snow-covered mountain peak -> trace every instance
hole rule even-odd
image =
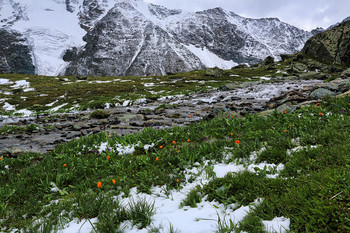
[[[187,12],[180,10],[172,9],[138,0],[0,0],[0,27],[18,31],[26,38],[26,42],[31,49],[33,63],[38,74],[52,75],[63,74],[116,75],[125,75],[162,74],[201,68],[217,66],[221,68],[228,68],[238,63],[255,63],[261,61],[267,56],[273,56],[278,59],[280,53],[293,53],[302,47],[311,34],[282,22],[276,18],[253,19],[242,17],[232,12],[219,8],[210,9],[196,12]]]

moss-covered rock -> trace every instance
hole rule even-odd
[[[338,64],[336,65],[350,66],[350,21],[347,21],[331,29],[316,35],[308,40],[305,45],[301,52],[303,54],[325,63]]]

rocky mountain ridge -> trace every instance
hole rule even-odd
[[[33,54],[32,59],[36,74],[55,75],[62,74],[77,75],[159,75],[208,67],[230,68],[238,63],[246,63],[253,64],[262,60],[267,56],[278,58],[279,54],[294,53],[301,49],[305,42],[312,34],[282,22],[275,18],[257,19],[245,18],[219,8],[196,12],[185,12],[181,10],[174,10],[137,0],[55,0],[34,2],[27,0],[13,0],[9,1],[0,1],[1,27],[19,31],[26,37],[30,44],[29,48]]]
[[[331,29],[316,35],[308,40],[305,45],[301,52],[301,54],[305,55],[325,63],[343,66],[350,66],[350,21],[342,21],[344,22],[336,26]]]

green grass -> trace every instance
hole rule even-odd
[[[251,115],[241,118],[224,115],[209,121],[204,121],[185,127],[180,127],[164,130],[148,128],[140,133],[126,136],[115,136],[104,133],[87,136],[58,146],[53,152],[46,154],[36,154],[28,153],[15,157],[2,157],[0,161],[0,220],[0,229],[5,232],[15,229],[21,229],[33,232],[55,230],[75,218],[83,220],[97,218],[98,222],[94,227],[101,232],[122,232],[121,223],[127,220],[141,228],[149,225],[154,211],[154,204],[146,200],[135,200],[129,203],[120,203],[113,198],[121,194],[128,196],[131,188],[136,187],[139,192],[151,193],[151,186],[165,186],[167,191],[181,189],[185,182],[186,169],[210,161],[204,171],[211,180],[207,185],[197,186],[182,203],[194,207],[205,197],[228,205],[236,203],[237,207],[249,204],[260,197],[263,201],[237,226],[220,222],[220,232],[226,232],[231,229],[258,232],[262,230],[261,220],[269,220],[277,216],[284,216],[291,219],[291,230],[297,232],[345,232],[350,230],[349,212],[350,194],[349,178],[350,174],[350,97],[335,99],[326,99],[320,107],[312,106],[304,108],[293,113],[281,114],[276,112],[266,117]],[[238,159],[247,159],[253,151],[260,151],[262,147],[267,149],[257,155],[257,162],[282,163],[286,166],[275,180],[266,176],[275,172],[265,169],[259,169],[254,173],[246,171],[238,173],[230,173],[222,178],[216,178],[211,165],[216,162],[238,162]],[[134,147],[135,151],[130,154],[118,153],[116,149],[122,145]],[[107,143],[106,150],[97,152],[102,143]],[[52,193],[53,183],[62,191]],[[33,220],[44,219],[41,223],[33,226]],[[290,151],[299,145],[305,148],[298,151]],[[231,154],[231,158],[224,157],[228,150]],[[144,145],[153,145],[148,149],[144,149]],[[96,187],[100,181],[103,187]],[[194,180],[197,174],[192,174]]]
[[[258,80],[256,76],[272,75],[276,75],[277,68],[268,71],[261,68],[240,69],[224,70],[221,78],[213,77],[205,75],[205,70],[194,71],[165,76],[143,77],[130,76],[128,77],[89,77],[85,80],[79,80],[75,77],[52,77],[37,75],[0,74],[0,78],[10,80],[12,84],[0,85],[0,100],[4,98],[4,101],[0,101],[0,115],[13,115],[13,112],[1,110],[1,107],[7,102],[12,105],[16,106],[16,110],[24,109],[28,109],[34,112],[44,112],[56,107],[66,104],[57,112],[64,112],[73,109],[83,110],[90,109],[99,109],[104,108],[107,102],[112,106],[120,104],[127,100],[134,101],[141,98],[155,99],[164,96],[183,94],[188,95],[195,92],[208,90],[221,87],[228,83],[237,82],[239,83],[251,80]],[[24,80],[30,83],[30,88],[34,88],[34,91],[26,91],[22,88],[15,89],[11,88],[15,81]],[[51,107],[46,105],[54,103]]]

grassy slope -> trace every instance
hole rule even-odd
[[[313,106],[302,109],[292,114],[274,114],[265,118],[257,115],[247,116],[243,118],[224,116],[210,121],[197,123],[185,128],[175,128],[167,130],[146,129],[141,133],[122,137],[109,135],[104,133],[88,136],[62,145],[50,154],[24,154],[18,157],[4,156],[0,161],[0,220],[0,227],[5,231],[11,227],[26,229],[30,232],[36,232],[40,225],[32,226],[33,219],[46,219],[41,225],[45,232],[56,228],[59,222],[76,217],[81,219],[97,217],[99,222],[96,227],[99,232],[110,232],[118,227],[122,221],[129,219],[136,224],[147,225],[152,214],[152,206],[145,203],[135,203],[135,210],[126,210],[111,198],[123,192],[127,194],[132,187],[137,187],[140,192],[149,192],[152,185],[166,185],[167,189],[180,189],[185,180],[184,172],[186,168],[205,161],[222,161],[227,150],[225,147],[231,147],[232,159],[225,159],[226,163],[236,162],[240,158],[247,158],[251,152],[266,148],[264,152],[259,154],[257,160],[284,164],[285,168],[276,179],[268,179],[265,175],[274,171],[259,170],[255,173],[245,172],[229,174],[223,178],[213,178],[211,182],[190,193],[184,203],[194,206],[202,198],[195,193],[207,194],[209,200],[216,200],[225,204],[236,203],[240,205],[246,205],[258,198],[263,198],[263,202],[238,225],[220,229],[221,232],[244,230],[250,232],[259,232],[263,230],[261,220],[268,220],[278,216],[284,216],[291,219],[291,230],[297,232],[345,232],[350,230],[349,204],[350,200],[350,111],[350,96],[345,98],[325,100],[320,107]],[[111,151],[96,152],[103,142],[109,143],[107,147],[114,148],[116,144],[133,145],[136,149],[132,154],[124,155]],[[287,154],[288,149],[301,145],[307,148]],[[55,183],[62,192],[51,192],[51,182]],[[145,151],[143,146],[153,144],[151,149]],[[102,188],[96,187],[100,180]],[[238,145],[235,140],[241,140]],[[116,185],[111,180],[116,179]]]
[[[16,110],[24,109],[28,109],[32,111],[44,111],[68,103],[61,110],[68,109],[75,107],[84,110],[88,108],[99,108],[103,107],[105,103],[120,104],[127,100],[133,100],[141,98],[146,98],[155,99],[159,97],[164,96],[183,94],[187,94],[219,87],[231,82],[241,82],[249,79],[258,80],[255,76],[272,75],[283,75],[281,74],[276,74],[277,69],[267,70],[260,68],[253,69],[237,69],[224,71],[222,77],[218,78],[210,76],[206,76],[204,70],[181,73],[174,75],[151,77],[89,77],[85,80],[79,80],[75,77],[62,77],[58,78],[36,75],[0,74],[0,79],[7,79],[14,83],[21,80],[25,80],[30,83],[30,88],[34,88],[34,91],[24,92],[25,88],[12,89],[13,84],[6,84],[0,85],[0,115],[12,114],[1,109],[6,102],[12,105],[16,106]],[[55,103],[51,106],[44,106],[51,103]]]

